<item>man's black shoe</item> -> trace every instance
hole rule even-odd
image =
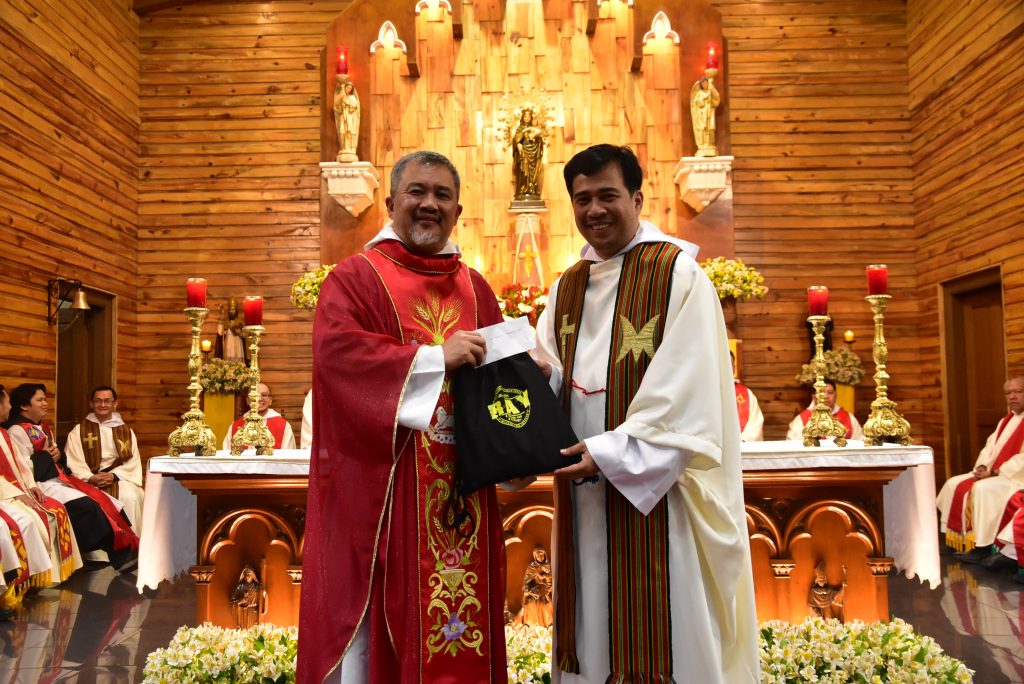
[[[1018,566],[1016,560],[1009,558],[1001,553],[997,553],[989,556],[981,561],[979,565],[993,571],[1001,571],[1016,570]]]
[[[972,564],[978,564],[983,560],[991,555],[991,550],[987,547],[976,548],[966,553],[963,552],[954,554],[954,558],[963,563]]]

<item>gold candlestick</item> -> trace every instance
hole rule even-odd
[[[187,388],[190,394],[190,409],[183,415],[183,423],[170,434],[168,439],[169,455],[176,457],[183,451],[193,451],[198,456],[212,456],[216,454],[215,435],[206,422],[204,412],[200,409],[199,399],[203,389],[197,378],[201,366],[200,345],[200,336],[202,325],[208,314],[208,309],[204,307],[188,307],[184,310],[192,326],[192,341],[188,363],[190,382]]]
[[[909,422],[896,411],[897,404],[887,397],[887,385],[889,377],[886,368],[888,353],[887,345],[884,335],[884,311],[892,295],[884,294],[866,296],[874,315],[875,331],[873,343],[873,357],[876,368],[874,376],[876,387],[876,399],[872,402],[870,415],[863,427],[865,446],[882,446],[885,437],[905,447],[911,444]]]
[[[826,405],[824,393],[825,384],[824,379],[824,364],[823,351],[825,326],[831,319],[826,315],[810,315],[807,320],[811,323],[814,334],[815,352],[814,365],[816,380],[814,384],[815,394],[815,405],[811,415],[803,430],[803,443],[805,447],[815,447],[820,446],[820,439],[834,438],[835,445],[841,447],[846,445],[846,428],[832,413],[830,408]]]
[[[273,455],[275,439],[266,424],[266,420],[260,415],[258,408],[260,397],[258,386],[261,381],[258,360],[260,339],[265,329],[262,325],[251,325],[243,327],[243,333],[248,341],[251,361],[250,368],[252,382],[248,396],[249,410],[245,416],[245,421],[241,428],[233,435],[231,442],[231,454],[237,456],[248,446],[256,447],[256,455]]]

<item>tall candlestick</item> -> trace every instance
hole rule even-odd
[[[888,397],[888,384],[890,377],[887,371],[888,353],[888,345],[884,335],[884,313],[891,296],[887,294],[873,294],[866,297],[874,314],[875,330],[873,345],[873,358],[876,369],[874,377],[876,388],[876,398],[871,404],[871,412],[863,427],[865,446],[881,446],[886,441],[898,443],[903,446],[910,446],[910,424],[897,410],[897,404]]]
[[[243,329],[243,333],[249,344],[250,358],[250,377],[251,383],[248,396],[249,410],[244,416],[245,420],[243,424],[234,434],[231,440],[231,454],[237,456],[248,446],[256,448],[256,455],[273,455],[275,440],[266,423],[266,419],[261,416],[258,410],[260,396],[258,388],[261,381],[259,365],[259,351],[260,339],[264,331],[263,325],[247,324]],[[262,297],[257,297],[260,301],[260,312],[262,315]]]
[[[828,313],[828,304],[829,292],[826,286],[815,285],[808,287],[807,291],[808,301],[808,308],[810,316],[826,316]]]
[[[348,56],[349,48],[344,46],[340,46],[337,48],[338,52],[337,74],[342,75],[347,75],[349,72]]]
[[[198,374],[201,366],[200,343],[201,328],[208,314],[208,308],[190,306],[184,310],[191,324],[192,334],[188,365],[190,382],[187,387],[190,397],[190,408],[182,417],[184,422],[168,436],[168,455],[176,457],[183,451],[193,451],[198,456],[212,456],[216,454],[215,435],[206,422],[204,413],[200,408],[200,398],[203,388],[198,379]],[[205,280],[203,283],[205,295]]]
[[[243,309],[245,324],[248,326],[255,326],[262,325],[263,317],[263,296],[246,296],[243,301]]]
[[[187,307],[192,308],[206,308],[207,284],[206,279],[200,278],[188,278],[186,282],[186,291]]]
[[[707,42],[708,49],[705,67],[711,69],[718,69],[719,61],[716,43],[712,41]]]
[[[866,270],[869,295],[881,295],[888,294],[888,267],[883,264],[867,265]]]
[[[814,333],[815,353],[813,364],[816,379],[814,383],[815,403],[811,414],[804,426],[802,433],[804,447],[819,447],[821,439],[833,438],[835,445],[841,447],[846,445],[846,428],[831,412],[825,401],[825,363],[823,355],[824,333],[826,326],[830,321],[829,317],[823,314],[819,315],[812,314],[807,319],[811,324]]]

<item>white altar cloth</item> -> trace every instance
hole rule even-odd
[[[185,572],[196,563],[197,543],[197,513],[195,496],[174,479],[173,474],[259,474],[293,476],[308,476],[309,450],[276,450],[273,456],[255,456],[255,450],[249,449],[240,456],[231,456],[229,451],[218,451],[214,457],[196,457],[187,454],[181,457],[159,456],[148,460],[143,519],[143,532],[140,542],[137,587],[140,592],[147,586],[155,589],[163,580],[171,579]]]
[[[803,447],[801,441],[745,442],[742,447],[743,451],[742,467],[744,471],[901,466],[908,468],[895,479],[883,487],[885,552],[894,559],[895,566],[909,578],[916,576],[934,589],[941,582],[938,543],[938,529],[933,458],[932,448],[923,445],[866,447],[858,440],[848,440],[846,447],[837,447],[829,440],[823,440],[821,447]]]

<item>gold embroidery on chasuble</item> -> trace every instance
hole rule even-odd
[[[427,430],[415,433],[399,459],[399,468],[411,477],[415,496],[416,524],[418,618],[420,679],[427,682],[434,674],[457,668],[473,681],[482,672],[488,678],[490,649],[488,604],[490,553],[479,531],[487,528],[488,511],[479,493],[456,498],[454,482],[455,459],[454,412],[450,376],[446,375]],[[373,259],[395,307],[404,340],[409,344],[436,346],[458,331],[478,328],[475,291],[466,266],[458,265],[450,272],[417,272],[414,279],[405,266],[384,254],[389,263]],[[452,509],[462,512],[461,523],[452,525]],[[403,517],[392,511],[391,520]],[[394,501],[392,506],[401,506],[404,502]],[[399,648],[411,645],[396,643]]]
[[[621,340],[620,351],[615,362],[617,363],[631,353],[634,361],[639,361],[641,354],[646,354],[650,358],[654,356],[655,344],[654,338],[660,314],[654,315],[638,332],[626,317],[620,314],[621,332]]]

